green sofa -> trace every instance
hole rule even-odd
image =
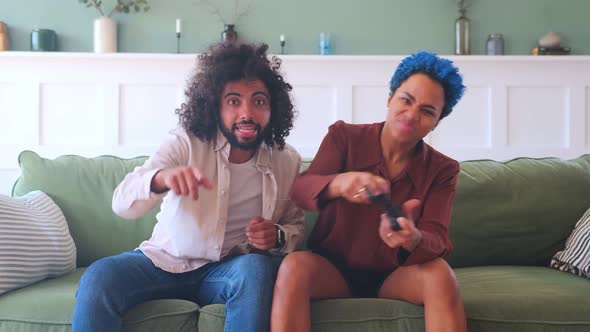
[[[547,268],[551,256],[562,248],[576,221],[590,205],[590,154],[568,161],[553,158],[537,159],[520,158],[506,162],[482,161],[462,161],[458,192],[453,210],[451,232],[455,250],[448,260],[455,269],[460,284],[468,318],[469,331],[590,331],[590,280]],[[22,175],[13,188],[13,195],[17,197],[33,190],[43,190],[62,208],[77,248],[78,271],[59,278],[43,281],[0,296],[0,331],[70,331],[77,282],[87,265],[100,258],[133,249],[143,240],[149,237],[155,222],[155,212],[137,220],[122,220],[111,211],[111,196],[115,187],[132,168],[144,162],[144,157],[129,159],[105,156],[90,159],[77,156],[63,156],[52,160],[39,157],[34,152],[24,151],[19,158]],[[419,331],[424,330],[423,307],[398,301],[377,299],[320,300],[312,304],[312,330],[319,331]],[[132,309],[125,317],[125,331],[223,331],[224,305],[211,305],[200,308],[197,304],[179,300],[164,300],[144,303]],[[307,212],[306,233],[312,228],[315,215]]]

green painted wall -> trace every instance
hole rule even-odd
[[[454,52],[454,21],[458,15],[455,0],[253,0],[250,12],[236,23],[239,34],[249,40],[267,42],[274,53],[279,51],[279,34],[284,33],[287,39],[286,52],[290,54],[317,54],[318,32],[329,31],[332,35],[333,54],[384,55],[403,55],[419,49],[426,49],[448,55]],[[571,47],[574,54],[590,54],[590,0],[467,0],[471,5],[467,13],[472,22],[472,54],[483,54],[486,37],[490,32],[504,33],[507,54],[528,54],[541,35],[553,30],[562,36],[562,45]],[[147,13],[114,16],[119,23],[119,52],[176,53],[175,18],[183,19],[182,52],[195,53],[203,50],[211,43],[219,40],[223,24],[204,4],[199,5],[199,0],[150,0],[151,10]],[[35,28],[47,28],[55,30],[59,36],[60,51],[92,52],[93,20],[99,14],[92,8],[86,8],[75,0],[0,0],[0,20],[9,25],[12,50],[29,50],[29,32]],[[225,16],[230,13],[233,0],[209,0],[221,7]],[[116,0],[103,0],[106,7],[111,7]]]

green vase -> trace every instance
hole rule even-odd
[[[51,52],[57,50],[57,36],[54,30],[47,29],[36,29],[31,32],[31,36],[30,41],[31,42],[30,47],[31,51],[47,51]]]
[[[235,24],[226,24],[225,27],[224,31],[222,33],[222,41],[225,43],[229,44],[233,44],[237,41],[238,37],[238,33],[237,32],[234,28],[235,28]]]

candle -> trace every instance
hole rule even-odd
[[[179,34],[181,33],[181,19],[176,19],[176,33]]]
[[[285,40],[285,36],[286,35],[282,34],[280,36],[280,42],[284,42]]]

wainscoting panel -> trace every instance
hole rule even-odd
[[[40,87],[40,134],[39,145],[48,146],[104,146],[104,118],[102,114],[104,98],[103,90],[101,85],[73,82],[71,83],[42,83]]]
[[[20,174],[21,173],[17,170],[19,169],[14,169],[6,170],[0,169],[0,195],[10,195],[11,193],[14,182],[15,182]]]
[[[365,85],[358,85],[353,87],[353,102],[352,123],[371,123],[384,121],[387,115],[387,100],[389,96],[389,89],[387,85],[381,84],[371,86]]]
[[[563,87],[508,87],[508,145],[516,147],[540,147],[563,148],[569,147],[570,118],[569,93],[568,89]]]
[[[329,125],[338,120],[339,94],[338,88],[329,86],[315,85],[295,85],[292,92],[294,98],[293,102],[295,107],[298,112],[294,123],[294,127],[286,140],[286,142],[298,149],[302,155],[313,155],[327,132]]]
[[[466,147],[484,149],[491,149],[492,120],[493,105],[491,99],[491,89],[488,87],[470,87],[468,91],[460,102],[449,116],[443,119],[430,135],[430,144],[436,146],[441,150],[445,149]]]
[[[182,101],[182,86],[172,85],[159,85],[127,84],[121,86],[120,93],[119,140],[118,145],[128,147],[149,147],[158,146],[171,128],[174,128],[178,123],[178,117],[175,113],[176,108],[179,108]],[[113,110],[104,110],[109,112]]]
[[[34,84],[29,84],[14,82],[4,83],[0,82],[0,146],[2,149],[19,144],[28,144],[33,145],[38,143],[38,132],[37,128],[38,122],[38,102],[36,105],[38,94],[38,87]]]

